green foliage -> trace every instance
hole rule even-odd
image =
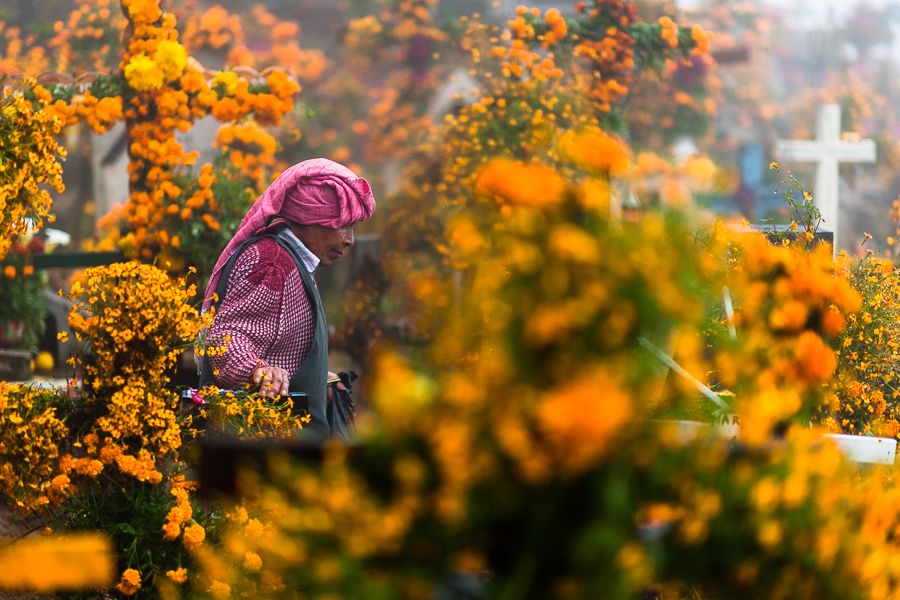
[[[44,298],[44,294],[47,289],[47,277],[43,271],[34,272],[32,262],[32,253],[43,251],[43,243],[37,238],[33,238],[30,242],[24,245],[16,241],[12,245],[7,255],[0,263],[0,295],[4,300],[0,304],[0,327],[4,328],[4,333],[7,340],[4,345],[36,352],[39,339],[45,328],[45,316],[47,311]],[[10,339],[10,334],[21,331],[21,340],[15,335]]]

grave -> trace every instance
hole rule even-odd
[[[844,163],[871,163],[876,161],[876,148],[874,140],[866,139],[853,142],[841,140],[841,114],[839,105],[830,104],[820,107],[817,120],[816,140],[777,140],[776,155],[779,160],[812,163],[817,163],[815,186],[812,191],[813,200],[819,209],[826,226],[834,232],[833,247],[836,253],[840,251],[839,225],[839,164]]]

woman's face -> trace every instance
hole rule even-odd
[[[291,230],[310,251],[319,258],[321,266],[328,266],[343,255],[346,250],[354,244],[353,224],[337,229],[333,229],[318,225],[307,225],[291,224]]]

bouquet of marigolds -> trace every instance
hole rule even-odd
[[[35,84],[33,80],[26,80],[24,86],[6,86],[4,79],[0,78],[0,205],[3,209],[0,215],[0,258],[6,255],[14,234],[23,234],[39,229],[48,215],[51,203],[49,191],[41,186],[48,185],[59,192],[63,191],[61,158],[65,158],[66,150],[58,145],[55,136],[60,133],[60,122],[43,109],[47,99],[28,100],[25,93]]]
[[[162,587],[180,585],[196,562],[196,554],[203,545],[214,542],[221,517],[214,506],[200,507],[193,496],[198,484],[187,477],[191,467],[187,450],[195,438],[220,431],[247,440],[284,437],[302,426],[302,416],[241,391],[220,397],[210,393],[199,403],[183,399],[168,383],[169,372],[180,351],[177,345],[191,343],[210,316],[202,317],[188,302],[196,292],[182,279],[174,280],[157,267],[132,262],[87,269],[68,294],[73,303],[69,319],[70,330],[85,344],[85,352],[69,360],[84,377],[83,386],[74,380],[66,390],[42,389],[19,385],[0,385],[0,490],[23,514],[37,514],[52,530],[95,530],[107,533],[119,551],[121,579],[116,588],[120,594],[155,598]],[[84,597],[94,597],[97,592],[83,592]],[[201,430],[195,423],[198,418],[205,424]]]
[[[847,316],[846,328],[837,339],[835,345],[838,362],[837,376],[821,415],[821,421],[830,431],[894,437],[900,433],[900,409],[896,400],[900,394],[895,366],[897,362],[900,333],[897,319],[900,314],[900,277],[890,261],[870,255],[851,262],[848,267],[849,277],[863,299],[859,310]]]
[[[273,451],[264,469],[241,474],[240,492],[221,531],[222,544],[202,555],[202,576],[192,582],[200,595],[289,595],[296,591],[353,597],[424,598],[461,589],[478,589],[485,597],[560,598],[732,597],[817,598],[889,597],[899,574],[888,556],[896,550],[891,532],[900,522],[900,495],[890,474],[875,468],[860,477],[808,422],[819,406],[838,360],[829,345],[860,305],[860,296],[826,252],[771,244],[763,235],[718,229],[702,243],[677,219],[648,214],[634,225],[610,220],[608,181],[599,175],[569,179],[547,166],[504,161],[489,163],[477,180],[469,201],[490,227],[478,228],[461,218],[449,229],[448,238],[466,282],[458,302],[449,304],[452,282],[422,273],[413,278],[422,302],[445,315],[427,351],[379,346],[366,393],[378,418],[360,423],[364,444],[357,448],[326,447],[321,465]],[[698,375],[713,371],[734,394],[741,434],[731,443],[715,435],[685,437],[676,424],[649,420],[660,386],[655,358],[642,350],[637,338],[668,323],[679,325],[679,365]],[[712,357],[697,332],[708,306],[726,283],[734,296],[737,337],[718,340]]]

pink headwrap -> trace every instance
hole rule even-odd
[[[212,297],[216,290],[223,268],[240,245],[268,223],[271,217],[279,214],[291,221],[306,225],[319,225],[335,229],[368,219],[375,209],[375,200],[367,181],[357,176],[348,168],[329,159],[317,158],[304,161],[285,170],[259,197],[242,220],[237,232],[218,259],[206,289],[204,308],[212,304]]]

